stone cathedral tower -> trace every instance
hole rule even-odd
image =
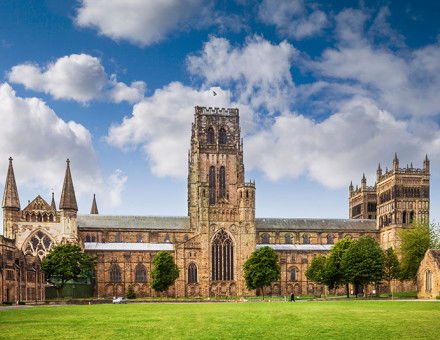
[[[209,287],[211,292],[204,292],[205,295],[217,293],[244,294],[245,288],[242,270],[244,262],[255,249],[256,245],[255,214],[255,184],[244,182],[243,145],[240,137],[239,116],[239,110],[234,108],[227,109],[195,107],[195,119],[192,127],[191,146],[189,154],[188,189],[188,211],[191,229],[200,236],[201,258],[207,259],[199,266],[200,280],[207,282],[201,286]]]

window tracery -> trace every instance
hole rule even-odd
[[[214,237],[211,248],[212,254],[212,280],[233,280],[234,274],[234,265],[233,261],[234,257],[234,248],[232,239],[228,233],[221,229]]]
[[[41,231],[38,231],[32,236],[27,245],[24,251],[25,255],[29,255],[38,256],[41,260],[52,249],[54,245],[52,239],[48,235]]]

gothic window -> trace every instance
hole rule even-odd
[[[110,272],[110,282],[121,282],[121,273],[120,269],[118,265],[114,264],[115,265],[112,265]]]
[[[95,236],[91,236],[91,238],[90,236],[91,242],[96,242],[96,237]]]
[[[432,275],[431,271],[427,270],[425,274],[425,283],[426,289],[424,289],[428,292],[431,292],[432,288]]]
[[[261,243],[264,244],[268,244],[270,243],[269,239],[269,235],[267,234],[263,234],[261,237]]]
[[[140,235],[137,235],[137,241],[138,243],[142,242],[142,235],[138,234]]]
[[[42,217],[40,213],[38,213],[37,217],[37,221],[40,222],[42,221]]]
[[[327,235],[327,244],[333,244],[334,242],[334,237],[331,235]]]
[[[165,242],[169,243],[170,242],[170,238],[168,234],[167,234],[164,241]]]
[[[285,244],[291,244],[292,243],[291,236],[289,235],[285,235]]]
[[[86,235],[85,240],[85,242],[91,242],[91,239],[89,235]]]
[[[117,233],[115,237],[115,241],[117,242],[121,242],[121,234],[119,233]]]
[[[227,143],[226,130],[224,128],[220,128],[219,133],[219,144],[225,144]]]
[[[191,263],[188,267],[188,284],[197,283],[197,266],[193,263]]]
[[[25,217],[26,221],[30,221],[30,217],[29,213],[26,213]]]
[[[226,180],[225,167],[223,166],[220,167],[219,176],[219,188],[220,192],[219,193],[221,198],[224,198],[226,195]]]
[[[407,213],[405,210],[402,214],[402,223],[405,224],[407,223]]]
[[[211,166],[209,172],[209,203],[211,204],[215,204],[215,193],[216,189],[215,180],[215,167],[213,166]]]
[[[143,265],[139,263],[136,267],[135,272],[135,282],[142,283],[147,281],[147,273],[144,265]]]
[[[188,235],[185,235],[184,238],[184,242],[187,242],[189,239]]]
[[[302,236],[303,240],[303,244],[310,244],[310,236],[306,234]]]
[[[28,244],[25,249],[25,255],[28,255],[39,256],[41,260],[53,247],[53,242],[51,238],[46,234],[41,231],[37,231],[31,238],[28,243]]]
[[[214,129],[211,127],[209,127],[207,131],[207,143],[210,144],[215,144]]]
[[[290,281],[295,282],[293,281],[297,281],[297,269],[295,268],[291,268],[290,271]]]
[[[53,214],[50,214],[49,217],[49,222],[53,222],[54,220]]]
[[[411,211],[409,217],[409,222],[410,224],[413,223],[414,219],[414,211]]]
[[[234,265],[233,261],[234,257],[234,249],[233,242],[229,234],[222,229],[215,235],[212,244],[211,248],[212,254],[212,280],[233,280],[234,276]]]

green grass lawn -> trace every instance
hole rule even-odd
[[[175,339],[179,338],[204,339],[240,338],[245,339],[269,338],[274,339],[308,337],[306,338],[385,339],[409,338],[438,339],[440,332],[440,302],[402,301],[336,301],[330,302],[213,303],[193,304],[138,304],[116,305],[55,306],[18,309],[0,310],[0,339],[141,339],[152,338]]]

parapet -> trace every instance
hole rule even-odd
[[[210,115],[208,114],[217,115],[225,115],[234,116],[238,115],[239,111],[238,108],[228,108],[210,107],[206,107],[196,106],[195,109],[196,114],[201,114]]]

